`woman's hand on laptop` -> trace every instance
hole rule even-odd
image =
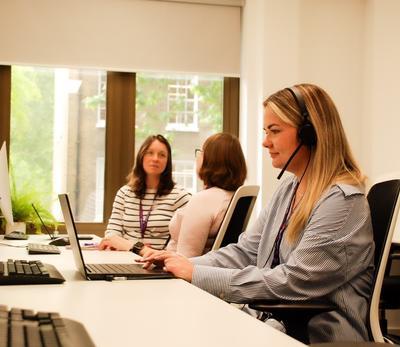
[[[114,235],[109,237],[103,238],[101,242],[99,243],[98,248],[100,250],[110,250],[125,251],[129,251],[133,246],[133,242],[132,240],[128,240],[124,238],[117,235]]]
[[[145,245],[142,249],[139,254],[142,258],[147,258],[151,256],[153,256],[161,254],[163,251],[151,248],[150,246]]]
[[[189,282],[192,280],[193,266],[189,259],[185,257],[174,252],[168,251],[158,251],[147,257],[143,257],[140,262],[144,262],[144,268],[149,268],[153,264],[158,265],[163,264],[163,268],[164,270],[172,273],[176,278],[181,278]]]

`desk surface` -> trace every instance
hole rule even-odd
[[[281,333],[223,301],[182,280],[176,279],[116,281],[112,282],[100,281],[87,281],[76,271],[71,250],[63,247],[61,255],[28,255],[24,248],[17,248],[0,245],[0,262],[9,258],[20,259],[38,259],[56,266],[67,280],[63,285],[34,285],[0,286],[0,303],[13,307],[59,312],[63,317],[75,319],[83,323],[97,346],[130,346],[140,344],[151,346],[236,346],[304,346],[303,344]],[[110,252],[91,250],[85,250],[83,255],[88,262],[107,262],[124,263],[131,262],[135,256],[129,252]],[[49,237],[36,236],[30,238],[29,242],[39,242]],[[11,241],[17,245],[25,245],[27,241]]]

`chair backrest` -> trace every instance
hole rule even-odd
[[[229,244],[237,242],[240,234],[244,231],[247,225],[256,200],[260,187],[256,185],[248,185],[239,187],[234,194],[230,202],[211,250],[216,250]]]
[[[400,179],[394,179],[374,184],[371,188],[367,197],[370,208],[375,246],[375,257],[374,261],[375,267],[375,272],[372,287],[372,291],[369,308],[368,321],[368,325],[371,339],[376,342],[384,342],[384,340],[379,323],[379,304],[382,285],[384,277],[392,240],[400,205],[399,192],[400,194]]]

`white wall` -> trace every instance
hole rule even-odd
[[[400,13],[400,0],[369,0],[367,8],[367,28],[365,40],[365,44],[367,51],[367,60],[365,68],[365,83],[366,87],[365,100],[365,112],[364,121],[367,126],[366,132],[368,136],[365,140],[364,161],[371,178],[375,179],[390,172],[400,172],[400,158],[398,150],[400,146],[400,109],[398,100],[400,99],[400,27],[399,23]]]
[[[241,53],[244,55],[257,55],[251,60],[242,59],[242,85],[253,84],[261,88],[263,97],[265,97],[281,88],[301,82],[315,83],[325,88],[335,101],[342,116],[343,123],[356,156],[362,161],[363,141],[365,134],[362,128],[363,109],[364,67],[365,56],[364,52],[365,0],[340,1],[334,0],[284,0],[280,1],[270,0],[252,0],[246,2],[243,12],[242,50],[253,46],[252,52]],[[255,151],[262,152],[262,161],[257,163],[258,174],[252,172],[248,180],[262,183],[262,200],[264,205],[278,184],[276,177],[279,171],[273,169],[266,151],[261,149],[261,140],[257,135],[258,145],[254,146],[255,135],[262,134],[262,123],[259,118],[262,113],[262,102],[259,97],[259,92],[252,93],[242,93],[241,105],[247,105],[247,109],[242,110],[242,123],[249,122],[246,132],[241,134],[243,142],[252,143],[251,152],[248,156],[249,162],[254,163]],[[263,31],[254,34],[250,28]]]
[[[278,172],[272,168],[267,154],[261,149],[262,129],[262,99],[280,88],[300,82],[316,83],[326,89],[333,98],[341,114],[343,124],[355,155],[371,182],[390,175],[400,175],[400,161],[396,152],[400,145],[400,108],[397,103],[400,93],[400,26],[398,22],[400,15],[400,0],[391,0],[247,0],[242,16],[242,53],[241,76],[242,89],[241,100],[241,139],[246,145],[247,157],[251,163],[249,181],[261,183],[263,205],[279,183],[275,179]]]
[[[263,72],[264,62],[263,45],[264,39],[263,18],[258,14],[264,12],[264,1],[253,1],[242,13],[242,23],[251,23],[251,25],[246,25],[242,26],[241,58],[240,113],[240,137],[243,149],[248,165],[248,183],[262,185],[262,154],[260,145],[262,138],[262,110],[261,106],[263,98]],[[254,220],[260,209],[262,204],[261,199],[258,197],[255,208],[250,221]]]

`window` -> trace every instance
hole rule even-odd
[[[222,131],[224,81],[222,77],[214,77],[194,75],[183,75],[150,74],[137,74],[135,148],[138,149],[143,141],[148,135],[160,133],[166,136],[170,142],[173,152],[174,180],[190,191],[195,192],[202,187],[197,184],[194,155],[194,149],[201,146],[205,139],[213,133]]]
[[[0,142],[7,141],[10,149],[10,160],[16,184],[33,186],[41,195],[43,204],[57,212],[58,206],[57,192],[68,192],[71,198],[79,232],[103,233],[117,189],[125,183],[125,178],[134,163],[135,151],[149,134],[160,133],[168,138],[173,149],[174,179],[193,193],[200,188],[195,172],[194,148],[198,148],[209,135],[221,130],[238,134],[238,116],[239,80],[235,78],[219,78],[215,77],[173,74],[142,74],[93,70],[45,68],[21,66],[0,66],[0,99],[2,103],[0,110]],[[185,95],[183,103],[168,104],[171,93]],[[196,131],[188,130],[190,124],[196,124]],[[182,124],[174,129],[170,128],[172,123]]]
[[[196,170],[194,161],[188,160],[175,160],[174,165],[173,176],[176,183],[183,187],[185,187],[187,191],[193,193],[197,192]]]
[[[105,126],[106,114],[106,104],[105,100],[106,92],[106,77],[107,77],[105,73],[100,71],[97,73],[98,77],[98,84],[97,82],[98,89],[96,97],[93,98],[97,105],[97,122],[96,126],[100,128],[104,128]]]
[[[33,186],[47,207],[59,217],[57,193],[68,192],[73,203],[76,220],[94,222],[103,220],[102,210],[98,206],[103,204],[105,141],[104,127],[98,128],[98,111],[105,102],[99,96],[99,90],[104,89],[106,72],[63,69],[37,68],[13,66],[12,70],[11,133],[10,160],[15,183],[21,190]]]
[[[191,80],[185,79],[179,79],[168,85],[167,112],[170,114],[166,130],[186,131],[199,132],[198,120],[199,104],[199,94],[195,92],[195,88],[198,84],[198,78],[197,76]]]

